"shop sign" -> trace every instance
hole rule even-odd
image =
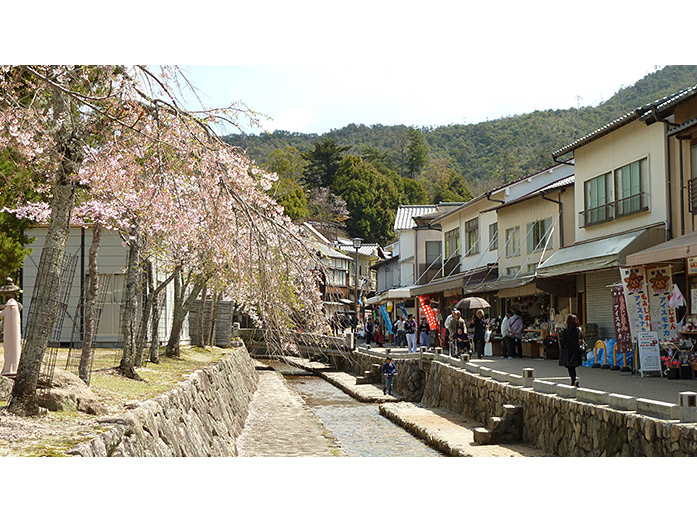
[[[697,257],[689,257],[691,258],[687,258],[687,269],[688,275],[697,275]]]
[[[430,305],[430,301],[428,302],[424,298],[424,296],[419,296],[418,299],[425,316],[427,319],[429,326],[431,330],[438,330],[438,323],[436,319],[435,315]]]
[[[613,317],[617,343],[615,349],[617,353],[628,353],[632,351],[632,337],[629,325],[629,321],[623,287],[620,285],[616,285],[611,288],[611,292],[613,308]]]
[[[656,332],[650,331],[648,332],[642,332],[638,333],[637,338],[639,357],[639,368],[642,376],[644,372],[652,372],[656,371],[661,372],[660,350],[659,347],[658,336]]]
[[[653,330],[657,332],[659,340],[664,340],[676,338],[678,330],[675,309],[668,306],[673,289],[672,274],[670,266],[648,269],[647,272],[648,293],[650,306],[650,314]]]
[[[647,332],[651,330],[650,307],[646,289],[647,287],[646,282],[645,271],[643,267],[631,267],[627,268],[620,268],[621,281],[623,288],[629,321],[630,329],[633,340],[639,332]]]

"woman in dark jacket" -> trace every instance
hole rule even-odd
[[[487,323],[486,319],[484,317],[484,310],[478,309],[472,322],[474,329],[474,333],[473,338],[475,351],[479,359],[483,358],[485,343],[485,335]]]
[[[573,386],[579,386],[579,382],[576,376],[576,367],[580,366],[582,362],[582,352],[581,345],[583,338],[583,333],[579,326],[579,320],[574,314],[570,314],[567,320],[567,327],[561,332],[560,342],[559,365],[567,368]]]

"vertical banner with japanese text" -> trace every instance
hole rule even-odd
[[[628,353],[632,351],[632,335],[630,330],[625,297],[623,286],[616,285],[611,288],[611,292],[613,311],[613,317],[617,343],[616,343],[616,353]]]
[[[430,305],[430,300],[427,304],[423,295],[418,297],[421,308],[424,314],[427,319],[429,326],[431,330],[438,330],[438,323],[436,319],[435,315]]]
[[[646,289],[647,287],[646,282],[645,271],[643,267],[619,268],[625,298],[630,330],[633,340],[639,332],[647,332],[651,331],[650,307]]]
[[[649,299],[651,319],[653,330],[657,332],[659,340],[673,339],[677,337],[677,323],[675,309],[668,306],[668,303],[673,289],[672,274],[670,266],[647,269],[648,295]]]
[[[382,314],[386,327],[389,333],[389,334],[393,334],[392,325],[392,323],[389,314],[387,310],[387,306],[383,304],[379,306],[379,309]]]

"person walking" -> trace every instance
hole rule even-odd
[[[502,358],[505,359],[510,356],[510,348],[511,340],[509,336],[509,330],[508,326],[510,318],[512,315],[511,311],[507,311],[504,316],[501,323],[502,347]]]
[[[386,360],[382,367],[382,373],[385,379],[384,383],[383,392],[384,395],[388,394],[392,395],[394,377],[397,373],[396,365],[393,362],[390,356],[387,356]]]
[[[559,365],[567,368],[572,386],[579,387],[579,381],[576,374],[576,368],[582,364],[582,353],[583,333],[579,325],[579,321],[576,315],[570,314],[567,319],[567,327],[562,331],[560,341],[560,346]]]
[[[406,345],[406,341],[405,324],[404,317],[400,316],[396,323],[396,330],[397,336],[395,341],[395,345],[403,349]]]
[[[419,338],[419,346],[424,346],[428,350],[430,346],[429,338],[430,328],[428,323],[427,318],[423,317],[420,323],[418,328]]]
[[[474,326],[474,333],[473,337],[474,345],[474,349],[479,359],[483,358],[485,342],[485,335],[487,326],[487,322],[484,316],[484,311],[480,309],[476,311],[475,316],[472,321],[472,325]]]
[[[374,326],[374,325],[371,318],[368,318],[368,319],[365,325],[365,329],[366,343],[369,348],[373,340]]]
[[[509,311],[511,315],[508,323],[508,327],[512,342],[512,358],[522,358],[522,344],[523,322],[521,317],[516,313],[518,312]]]
[[[417,350],[416,344],[417,328],[416,323],[413,318],[413,314],[409,314],[405,326],[405,331],[407,340],[408,350],[409,353],[416,352]]]

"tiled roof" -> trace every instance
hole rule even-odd
[[[463,205],[461,201],[456,203],[440,203],[436,205],[403,205],[398,208],[395,220],[394,230],[405,230],[413,228],[415,224],[412,218],[428,214],[444,212]]]
[[[548,192],[557,189],[574,185],[575,175],[572,175],[551,183],[543,187],[533,191],[518,198],[510,201],[500,206],[499,209],[506,207]]]

